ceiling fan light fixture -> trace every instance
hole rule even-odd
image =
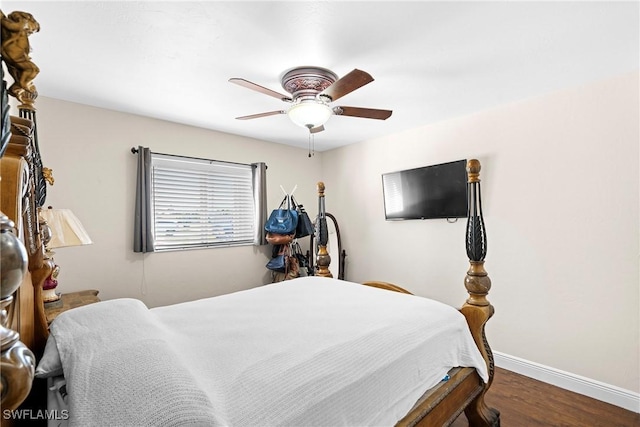
[[[299,126],[311,129],[324,125],[329,119],[333,113],[332,109],[326,104],[320,101],[313,99],[309,100],[303,100],[290,108],[287,113],[292,122]]]

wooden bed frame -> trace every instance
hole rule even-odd
[[[14,12],[7,16],[2,13],[2,61],[15,81],[8,90],[4,83],[4,70],[2,74],[2,106],[1,193],[0,210],[14,223],[16,233],[24,243],[28,257],[28,268],[20,288],[2,300],[6,312],[2,326],[2,410],[18,408],[28,394],[33,382],[34,358],[39,360],[48,336],[41,286],[54,269],[54,262],[47,258],[44,248],[47,226],[38,219],[38,212],[45,202],[47,182],[53,184],[49,170],[42,166],[38,143],[36,117],[34,104],[37,94],[33,81],[39,70],[30,60],[28,36],[40,30],[37,21],[28,13]],[[479,173],[481,164],[476,160],[469,160],[468,167],[469,212],[466,235],[466,245],[470,263],[464,283],[470,296],[460,310],[466,318],[473,337],[488,366],[490,379],[486,385],[473,368],[455,368],[450,371],[450,379],[427,391],[405,417],[396,424],[400,426],[448,426],[464,411],[471,426],[500,426],[499,412],[485,405],[484,397],[491,384],[494,370],[493,356],[485,335],[484,326],[495,310],[486,297],[492,284],[483,266],[486,253],[486,239],[481,207]],[[316,262],[319,275],[331,276],[329,269],[330,256],[321,247]],[[365,285],[408,293],[404,288],[384,282],[364,282]],[[18,117],[9,116],[8,94],[19,100]],[[0,421],[4,426],[12,421],[3,416]],[[3,270],[3,291],[5,287],[5,271]],[[324,198],[324,185],[319,196]]]

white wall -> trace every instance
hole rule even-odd
[[[464,117],[323,153],[323,169],[327,190],[327,209],[338,217],[347,255],[346,279],[357,281],[376,279],[397,283],[416,293],[460,307],[467,296],[462,282],[468,265],[464,247],[464,221],[450,224],[443,220],[388,222],[384,220],[381,173],[467,158],[478,158],[484,166],[481,175],[488,240],[487,270],[494,284],[489,297],[497,311],[486,329],[494,350],[633,391],[639,392],[640,339],[639,262],[639,74],[632,74],[527,100]]]
[[[144,255],[132,252],[132,238],[136,171],[136,156],[131,153],[131,147],[146,146],[157,152],[245,163],[264,161],[268,166],[267,174],[269,210],[277,207],[282,198],[281,185],[289,192],[297,183],[296,199],[314,214],[317,203],[316,182],[322,180],[320,155],[308,159],[306,150],[206,130],[62,101],[40,96],[37,101],[39,138],[44,165],[53,169],[55,184],[49,187],[46,205],[71,209],[79,218],[92,238],[94,245],[58,249],[54,258],[61,267],[59,286],[62,293],[85,289],[99,289],[101,298],[130,297],[139,298],[150,306],[163,305],[231,292],[270,282],[268,270],[264,267],[270,256],[271,246],[247,246],[148,254]]]

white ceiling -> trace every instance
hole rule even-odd
[[[326,130],[315,135],[315,149],[320,151],[394,133],[503,104],[639,69],[639,1],[615,2],[496,2],[260,1],[254,2],[82,1],[2,1],[4,14],[17,10],[32,13],[41,26],[40,32],[30,36],[33,61],[42,69],[35,82],[40,95],[306,148],[308,143],[308,131],[291,123],[285,114],[244,121],[234,119],[238,116],[288,108],[289,104],[228,82],[230,77],[241,77],[281,93],[281,73],[295,66],[311,65],[329,68],[341,77],[356,67],[370,73],[376,80],[336,101],[338,105],[390,109],[394,114],[385,121],[334,115],[325,126]]]

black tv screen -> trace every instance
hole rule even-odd
[[[385,214],[385,219],[392,220],[447,218],[461,218],[467,216],[467,184],[466,159],[452,162],[382,174]]]

